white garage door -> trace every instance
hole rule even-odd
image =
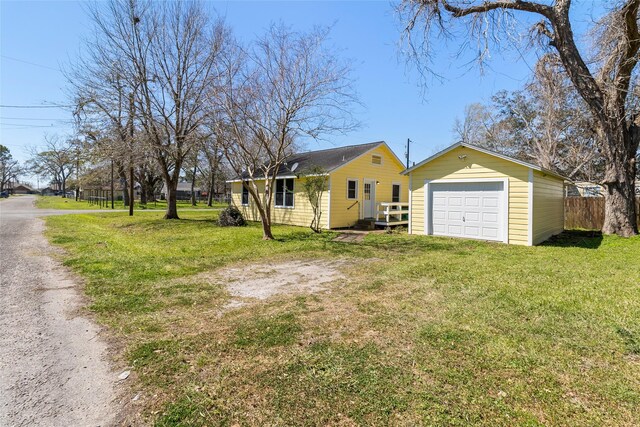
[[[486,182],[484,183],[436,183],[430,184],[431,228],[432,234],[436,235],[502,241],[505,230],[503,215],[503,182]]]

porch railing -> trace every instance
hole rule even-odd
[[[399,225],[408,224],[409,203],[403,202],[381,202],[377,204],[376,215],[376,224],[388,226],[389,225]]]

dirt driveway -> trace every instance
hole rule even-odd
[[[53,250],[43,236],[43,221],[37,216],[74,213],[69,211],[37,210],[33,204],[35,197],[25,196],[11,198],[0,203],[0,426],[108,426],[116,422],[118,405],[114,403],[118,372],[113,372],[108,363],[106,346],[100,337],[100,329],[80,313],[82,299],[77,286],[61,266],[49,256]]]

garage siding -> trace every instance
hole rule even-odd
[[[561,233],[564,228],[564,186],[563,181],[557,178],[546,175],[538,171],[534,171],[533,180],[534,184],[533,205],[533,245],[543,242],[553,235]]]
[[[508,231],[509,243],[527,245],[528,241],[528,168],[518,164],[465,147],[459,147],[433,160],[426,165],[411,172],[410,177],[412,184],[412,201],[411,227],[413,234],[425,234],[424,223],[425,219],[424,204],[425,191],[424,180],[453,179],[464,179],[509,178],[509,226]],[[466,156],[461,160],[458,156]]]
[[[301,226],[306,227],[310,225],[313,215],[312,208],[304,191],[304,178],[299,179],[294,179],[294,208],[278,208],[272,202],[272,222],[275,224],[281,224]],[[242,184],[239,182],[232,182],[232,204],[238,208],[243,214],[245,218],[250,221],[261,221],[260,216],[250,195],[249,198],[249,206],[241,206]],[[321,203],[322,214],[321,223],[326,229],[328,210],[328,192],[324,191]],[[260,194],[264,194],[264,181],[257,181]]]

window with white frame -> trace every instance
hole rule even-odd
[[[347,199],[349,199],[354,200],[358,198],[358,180],[352,179],[348,179],[347,182]]]
[[[392,203],[399,203],[400,201],[400,188],[401,188],[400,184],[392,184]]]
[[[242,193],[241,204],[244,206],[248,206],[249,202],[249,193],[248,188],[244,185],[246,184],[242,184]]]
[[[276,179],[275,204],[276,207],[294,207],[294,178],[288,178],[286,179]]]

